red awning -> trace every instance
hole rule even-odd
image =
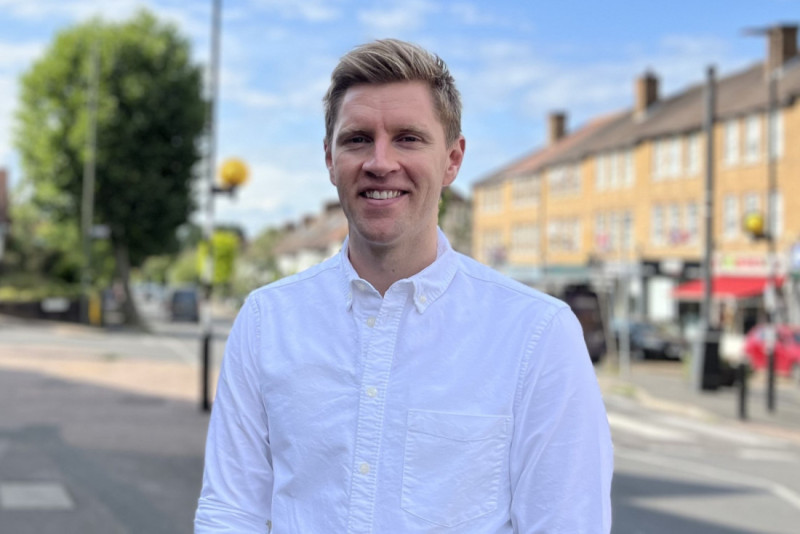
[[[720,276],[712,278],[712,297],[717,298],[734,298],[741,299],[760,296],[763,294],[767,279],[766,277],[749,277]],[[703,280],[692,280],[676,287],[673,291],[673,296],[678,300],[699,300],[703,299],[704,284]],[[778,277],[777,282],[778,288],[782,283],[782,279]]]

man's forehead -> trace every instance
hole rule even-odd
[[[429,118],[439,122],[430,88],[426,83],[418,81],[406,81],[380,84],[359,84],[348,88],[343,97],[340,106],[338,120],[340,126],[353,120],[368,119],[372,117],[378,112],[400,118],[407,117],[415,122],[424,121]]]

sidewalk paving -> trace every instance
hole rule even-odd
[[[721,422],[738,426],[741,430],[762,433],[785,438],[800,443],[800,386],[787,379],[780,378],[776,380],[775,412],[768,412],[766,400],[766,377],[764,373],[755,373],[749,377],[747,385],[748,390],[745,404],[747,417],[743,421],[739,416],[739,386],[723,387],[713,391],[703,391],[693,386],[685,366],[679,362],[661,361],[642,361],[632,363],[630,376],[623,376],[609,366],[600,365],[597,369],[598,379],[604,396],[619,395],[631,398],[651,409],[679,414],[710,422]]]

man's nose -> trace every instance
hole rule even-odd
[[[373,143],[371,152],[368,158],[363,165],[363,169],[369,174],[378,177],[382,177],[387,175],[398,168],[398,164],[394,148],[388,139],[376,139]]]

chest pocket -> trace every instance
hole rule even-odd
[[[511,417],[457,414],[418,410],[410,410],[408,416],[404,460],[401,505],[406,512],[440,526],[451,527],[492,512],[497,508],[501,478],[507,459],[507,445],[511,422]]]

